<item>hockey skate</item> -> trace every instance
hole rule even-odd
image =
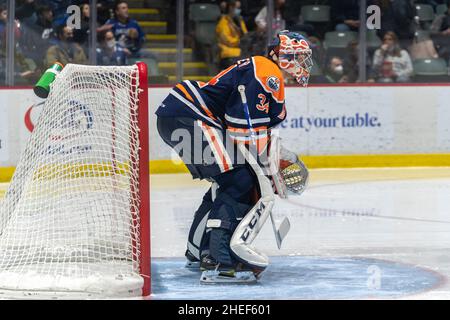
[[[257,271],[247,267],[240,263],[233,266],[224,265],[216,262],[210,255],[203,257],[200,265],[200,269],[202,272],[200,279],[200,283],[205,284],[215,284],[219,283],[228,284],[249,284],[256,283],[260,276],[261,271]]]

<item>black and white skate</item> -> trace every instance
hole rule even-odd
[[[184,267],[193,271],[199,271],[200,269],[200,260],[199,260],[188,250],[186,250],[185,255],[187,261]]]
[[[214,258],[209,255],[205,255],[201,257],[200,268],[201,271],[210,270],[215,270],[217,267],[218,263]]]
[[[205,284],[252,284],[257,282],[257,278],[255,276],[253,272],[249,271],[222,270],[206,270],[203,271],[200,279],[200,283]]]

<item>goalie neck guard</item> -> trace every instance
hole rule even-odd
[[[277,36],[268,47],[268,54],[271,59],[277,63],[280,68],[288,73],[295,78],[297,82],[303,86],[307,86],[311,69],[313,65],[312,56],[312,52],[306,39],[298,33],[285,30],[280,32],[279,32]]]

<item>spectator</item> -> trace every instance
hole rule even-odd
[[[434,20],[430,28],[431,36],[436,46],[439,55],[446,60],[450,60],[450,0],[447,4],[448,6],[448,11],[444,14],[438,15]]]
[[[419,35],[416,35],[413,40],[411,45],[408,49],[409,52],[412,60],[419,59],[427,59],[438,58],[439,56],[435,48],[433,41],[430,37],[419,37]]]
[[[83,50],[81,46],[73,41],[73,28],[64,25],[57,28],[57,39],[54,44],[47,50],[46,57],[46,67],[52,66],[55,62],[59,62],[65,65],[69,63],[83,64],[87,64],[87,60],[86,55]]]
[[[36,17],[35,13],[37,8],[36,2],[33,0],[18,0],[16,4],[15,17],[20,21],[26,23],[30,23],[34,24],[36,21]]]
[[[80,6],[81,12],[81,22],[80,29],[74,29],[73,34],[73,41],[74,41],[82,46],[84,50],[87,50],[88,46],[88,42],[90,30],[89,17],[90,19],[90,9],[89,4],[85,3]]]
[[[342,59],[339,57],[335,56],[330,59],[327,68],[325,72],[325,77],[328,83],[344,83],[348,82],[348,77],[344,72],[344,63]]]
[[[14,60],[15,64],[14,69],[14,73],[16,78],[23,83],[32,78],[35,74],[35,65],[30,61],[24,57],[20,50],[20,47],[15,46],[14,51]],[[6,66],[5,64],[6,60],[6,26],[8,19],[8,14],[7,9],[5,5],[0,5],[0,78],[3,79],[5,78]],[[21,34],[19,27],[19,22],[15,19],[15,35],[16,39],[20,38]]]
[[[278,32],[286,29],[286,23],[283,15],[284,11],[285,0],[274,0],[274,16],[272,20],[272,34],[277,34]],[[262,31],[267,32],[267,6],[264,6],[259,12],[255,18],[255,22],[258,29]]]
[[[116,42],[114,35],[111,30],[105,32],[101,32],[98,36],[99,47],[96,49],[97,53],[97,63],[100,65],[127,65],[127,55],[124,49],[121,45]]]
[[[218,42],[220,61],[220,68],[224,69],[237,61],[241,56],[240,41],[243,35],[247,34],[247,28],[240,14],[240,1],[230,0],[226,6],[226,10],[227,14],[221,16],[216,28],[216,33],[218,38]]]
[[[39,68],[43,69],[43,62],[47,49],[50,47],[53,36],[53,12],[51,7],[47,5],[38,7],[37,12],[37,19],[36,23],[31,25],[26,22],[23,26],[23,35],[20,41],[20,45],[25,55],[35,61]]]
[[[347,31],[358,31],[360,23],[359,18],[359,0],[331,0],[331,15],[336,31],[344,32]]]
[[[373,65],[375,73],[375,76],[379,82],[409,82],[413,72],[412,62],[407,51],[400,48],[397,35],[393,31],[388,31],[383,38],[383,43],[380,48],[375,51],[373,61]]]
[[[64,23],[65,21],[67,13],[67,8],[71,5],[79,5],[85,1],[86,0],[40,0],[39,2],[43,4],[48,5],[52,8],[54,14],[55,20],[59,26],[60,25]]]
[[[7,9],[5,5],[0,5],[0,40],[3,46],[5,45],[6,37],[6,25],[8,21],[8,14]],[[15,39],[19,39],[21,35],[21,31],[19,27],[20,25],[18,20],[15,20],[15,27],[14,31],[15,35]]]
[[[127,2],[119,0],[115,4],[114,8],[114,12],[115,18],[108,20],[105,25],[100,31],[111,30],[114,34],[115,38],[121,46],[128,49],[131,54],[132,58],[139,58],[143,56],[140,51],[142,47],[144,40],[144,34],[141,28],[136,20],[129,18],[128,7]]]

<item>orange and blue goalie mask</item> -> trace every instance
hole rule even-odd
[[[279,66],[293,77],[294,77],[299,84],[303,86],[307,86],[310,75],[310,72],[313,65],[312,52],[306,40],[301,35],[291,32],[284,34],[279,34],[279,39],[278,62]]]

